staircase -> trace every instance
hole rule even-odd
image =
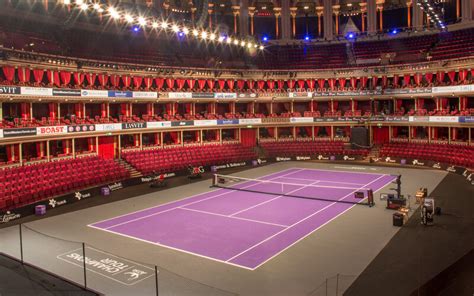
[[[140,177],[144,175],[138,171],[131,165],[129,163],[122,159],[115,159],[115,163],[116,161],[120,166],[124,168],[130,173],[130,176],[131,178]]]

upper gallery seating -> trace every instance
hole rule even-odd
[[[359,149],[355,150],[351,149],[345,149],[343,142],[315,141],[295,141],[289,142],[285,141],[283,142],[262,142],[260,145],[267,153],[269,157],[284,156],[295,156],[318,155],[318,154],[325,155],[360,155],[365,156],[368,154],[368,150],[364,149]]]
[[[173,172],[185,169],[188,165],[195,166],[203,166],[223,164],[249,160],[258,158],[252,148],[244,147],[240,144],[225,144],[221,145],[217,144],[215,145],[193,146],[176,147],[154,150],[150,150],[127,152],[122,153],[122,157],[139,171],[145,174],[156,172],[162,173]]]
[[[474,54],[474,29],[465,29],[467,30],[462,30],[450,32],[444,32],[439,35],[439,42],[434,48],[431,52],[432,58],[436,60],[452,59],[455,58],[466,57]]]
[[[83,157],[81,158],[60,161],[36,164],[25,166],[0,169],[0,209],[5,209],[17,207],[32,203],[43,199],[94,186],[100,184],[121,180],[129,177],[129,172],[114,161],[112,160],[107,160],[97,157]]]
[[[382,158],[387,156],[408,158],[422,160],[428,160],[470,168],[474,168],[474,147],[470,146],[455,145],[435,144],[390,143],[383,146],[379,151],[379,154]]]

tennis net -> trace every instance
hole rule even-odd
[[[367,205],[373,206],[373,193],[371,188],[343,186],[332,186],[318,185],[316,180],[312,184],[310,180],[304,184],[280,182],[260,179],[254,179],[239,177],[228,175],[215,174],[213,180],[212,186],[225,189],[281,196],[317,200],[332,202]]]

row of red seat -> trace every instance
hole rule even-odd
[[[357,149],[357,150],[345,148],[343,142],[315,141],[286,141],[284,142],[262,142],[261,146],[266,152],[269,157],[286,156],[292,156],[323,155],[358,155],[365,156],[369,153],[367,149]]]
[[[123,152],[122,157],[139,171],[145,174],[149,174],[153,172],[165,173],[178,171],[184,169],[188,166],[201,166],[224,164],[249,160],[256,159],[257,155],[252,148],[242,146],[241,144],[225,144],[221,145],[217,144],[216,145],[194,146],[180,147],[152,150],[128,152]]]
[[[379,154],[382,157],[390,156],[391,157],[398,157],[433,161],[470,168],[474,168],[474,146],[453,145],[431,144],[398,143],[389,143],[391,144],[386,144],[380,149]]]
[[[7,168],[0,170],[0,209],[9,209],[32,203],[43,199],[60,195],[100,184],[112,182],[128,178],[130,173],[113,160],[107,160],[97,157],[84,157],[80,158],[54,162],[42,163],[26,166]]]

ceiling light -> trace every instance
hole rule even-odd
[[[152,24],[152,28],[157,29],[159,26],[160,25],[156,22],[153,22]]]
[[[142,26],[145,26],[146,25],[146,21],[143,17],[139,17],[138,19],[138,23]]]
[[[124,17],[127,22],[131,23],[135,20],[134,19],[131,15],[127,14],[124,16]]]
[[[96,10],[99,10],[100,9],[100,5],[98,3],[94,3],[96,4],[93,4],[93,8]]]
[[[179,31],[179,27],[175,24],[173,24],[172,27],[172,31],[176,33]]]
[[[161,28],[164,29],[166,29],[168,27],[168,23],[167,25],[166,21],[163,21],[161,24]]]
[[[215,40],[216,36],[214,33],[211,33],[209,37],[210,40]]]
[[[183,33],[187,35],[189,33],[189,29],[185,27],[183,27],[182,30]]]
[[[202,31],[201,33],[201,37],[202,39],[206,39],[208,35],[206,31]]]

